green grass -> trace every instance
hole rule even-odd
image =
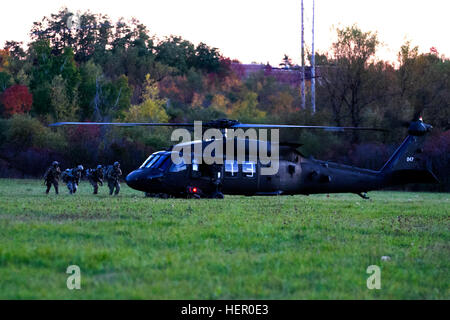
[[[222,200],[148,199],[124,185],[120,196],[113,198],[106,195],[106,187],[101,188],[101,195],[93,196],[89,183],[81,182],[80,193],[70,197],[61,185],[62,194],[46,196],[41,182],[32,180],[4,180],[0,181],[0,299],[318,299],[449,299],[449,239],[450,194],[426,193],[376,192],[369,194],[373,200],[367,202],[355,195],[254,197],[229,196]],[[81,290],[67,290],[65,269],[74,264],[81,268]],[[381,269],[381,290],[367,290],[368,265],[378,265]],[[382,261],[381,256],[390,256],[390,261]]]

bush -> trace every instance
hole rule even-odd
[[[393,151],[387,146],[383,144],[379,143],[363,143],[365,144],[354,145],[352,149],[349,152],[349,156],[351,163],[356,166],[373,170],[379,170],[386,162],[389,158]]]
[[[439,187],[439,191],[449,191],[450,189],[450,130],[443,132],[438,132],[429,138],[426,144],[425,148],[425,152],[430,155],[434,172],[437,176],[441,183]]]
[[[46,127],[39,122],[40,121],[27,115],[23,115],[15,114],[9,121],[8,128],[6,134],[6,143],[17,148],[17,150],[23,150],[31,147],[46,148],[54,150],[63,150],[66,146],[66,142],[63,136],[56,132],[52,132],[51,129]]]

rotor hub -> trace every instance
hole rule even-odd
[[[215,120],[208,122],[207,122],[203,125],[205,126],[213,128],[222,129],[227,129],[231,128],[236,125],[240,124],[241,123],[237,120],[223,119],[217,119],[219,120]]]

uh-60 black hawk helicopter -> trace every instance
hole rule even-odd
[[[224,119],[203,123],[201,127],[218,129],[224,134],[218,139],[193,141],[173,146],[164,151],[157,152],[149,156],[141,166],[126,177],[127,184],[132,188],[144,192],[148,196],[164,197],[223,198],[223,194],[238,195],[278,195],[348,193],[354,193],[368,200],[366,192],[392,186],[413,183],[437,183],[438,179],[432,172],[423,149],[426,134],[433,128],[417,116],[409,125],[407,137],[382,168],[378,171],[371,170],[304,157],[297,149],[302,144],[284,143],[274,144],[268,141],[254,140],[247,137],[229,139],[225,133],[231,129],[282,129],[286,128],[317,129],[330,131],[367,130],[387,131],[383,129],[356,127],[339,127],[292,125],[246,124],[233,120]],[[232,145],[235,155],[239,145],[244,147],[246,155],[240,163],[235,159],[227,159],[224,152],[222,164],[208,164],[197,161],[196,149],[202,153],[214,141],[217,145],[218,140],[224,147]],[[251,147],[252,143],[256,143],[258,150],[263,146],[269,156],[274,148],[278,148],[278,158],[271,161],[278,161],[278,169],[276,173],[263,176],[262,171],[268,164],[264,164],[259,160],[250,159]],[[194,123],[129,123],[61,122],[50,126],[78,125],[87,126],[120,126],[124,127],[145,126],[194,127]],[[187,146],[193,151],[189,155],[190,161],[185,161],[186,156],[176,163],[172,160],[172,153],[181,154],[179,150]]]

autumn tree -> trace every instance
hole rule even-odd
[[[192,61],[189,61],[194,68],[204,71],[208,73],[214,72],[218,72],[221,67],[221,58],[218,48],[212,48],[205,44],[205,43],[200,42],[195,49],[194,55],[189,59]]]
[[[222,94],[218,93],[214,95],[212,100],[211,103],[211,107],[218,111],[219,111],[225,114],[228,113],[228,109],[230,108],[230,101]]]
[[[58,12],[49,16],[43,17],[40,21],[34,22],[30,33],[31,37],[34,41],[48,41],[51,45],[54,54],[61,54],[65,48],[74,46],[76,42],[76,30],[70,26],[70,22],[74,14],[70,12],[67,8],[63,8]]]
[[[3,50],[0,50],[0,72],[4,72],[7,71],[8,68],[10,63],[10,59],[9,50],[7,49]]]
[[[342,29],[337,29],[337,41],[333,43],[331,53],[323,56],[319,55],[319,60],[325,64],[321,66],[321,75],[318,95],[325,95],[331,107],[336,125],[342,125],[348,122],[352,126],[358,127],[362,125],[364,120],[364,112],[367,107],[373,105],[389,94],[387,83],[382,82],[383,78],[381,75],[383,65],[376,65],[374,59],[377,47],[379,44],[377,33],[361,31],[357,25],[353,25]],[[356,132],[353,137],[354,141],[358,139]]]
[[[4,92],[8,87],[12,85],[12,78],[10,74],[6,72],[0,72],[0,93]]]
[[[232,105],[232,109],[230,110],[230,114],[234,119],[238,119],[244,121],[256,121],[261,118],[265,117],[266,113],[258,109],[257,93],[252,92],[247,92],[242,100],[238,101]]]
[[[51,84],[51,101],[55,116],[55,120],[60,121],[68,121],[77,119],[76,115],[78,108],[76,98],[70,97],[67,93],[67,81],[60,75],[56,75]]]
[[[80,109],[80,114],[82,119],[86,119],[99,120],[94,117],[95,112],[99,113],[99,108],[101,93],[101,84],[103,76],[102,70],[100,66],[96,64],[91,60],[87,61],[89,62],[84,63],[79,67],[80,73],[80,84],[78,90],[79,94],[78,101]]]
[[[170,66],[176,68],[179,74],[186,74],[189,69],[195,54],[195,48],[192,43],[177,36],[172,36],[167,38],[156,46],[156,60],[162,63]]]
[[[30,48],[30,53],[28,58],[29,62],[32,66],[30,78],[30,88],[34,96],[33,110],[35,113],[41,115],[54,113],[53,105],[51,100],[52,90],[52,82],[55,77],[59,75],[62,77],[66,86],[66,94],[70,104],[74,104],[77,98],[78,88],[80,81],[79,71],[74,59],[74,54],[72,48],[64,48],[62,53],[58,55],[53,54],[49,41],[43,40],[31,43]]]
[[[398,82],[400,101],[402,105],[411,109],[410,115],[419,111],[423,111],[428,121],[432,122],[434,126],[444,129],[450,128],[450,107],[449,103],[450,99],[450,60],[439,56],[436,48],[431,48],[429,53],[419,54],[418,47],[411,47],[410,42],[406,42],[401,48],[398,57],[400,65],[397,78]]]
[[[33,98],[27,87],[22,85],[13,85],[4,91],[1,96],[0,99],[4,107],[4,113],[6,116],[10,116],[14,114],[21,114],[29,112],[31,108],[33,102]]]
[[[168,122],[169,120],[168,116],[165,110],[166,100],[159,97],[159,91],[157,83],[147,74],[142,97],[143,102],[139,105],[135,105],[130,107],[124,114],[124,120],[128,122]]]

